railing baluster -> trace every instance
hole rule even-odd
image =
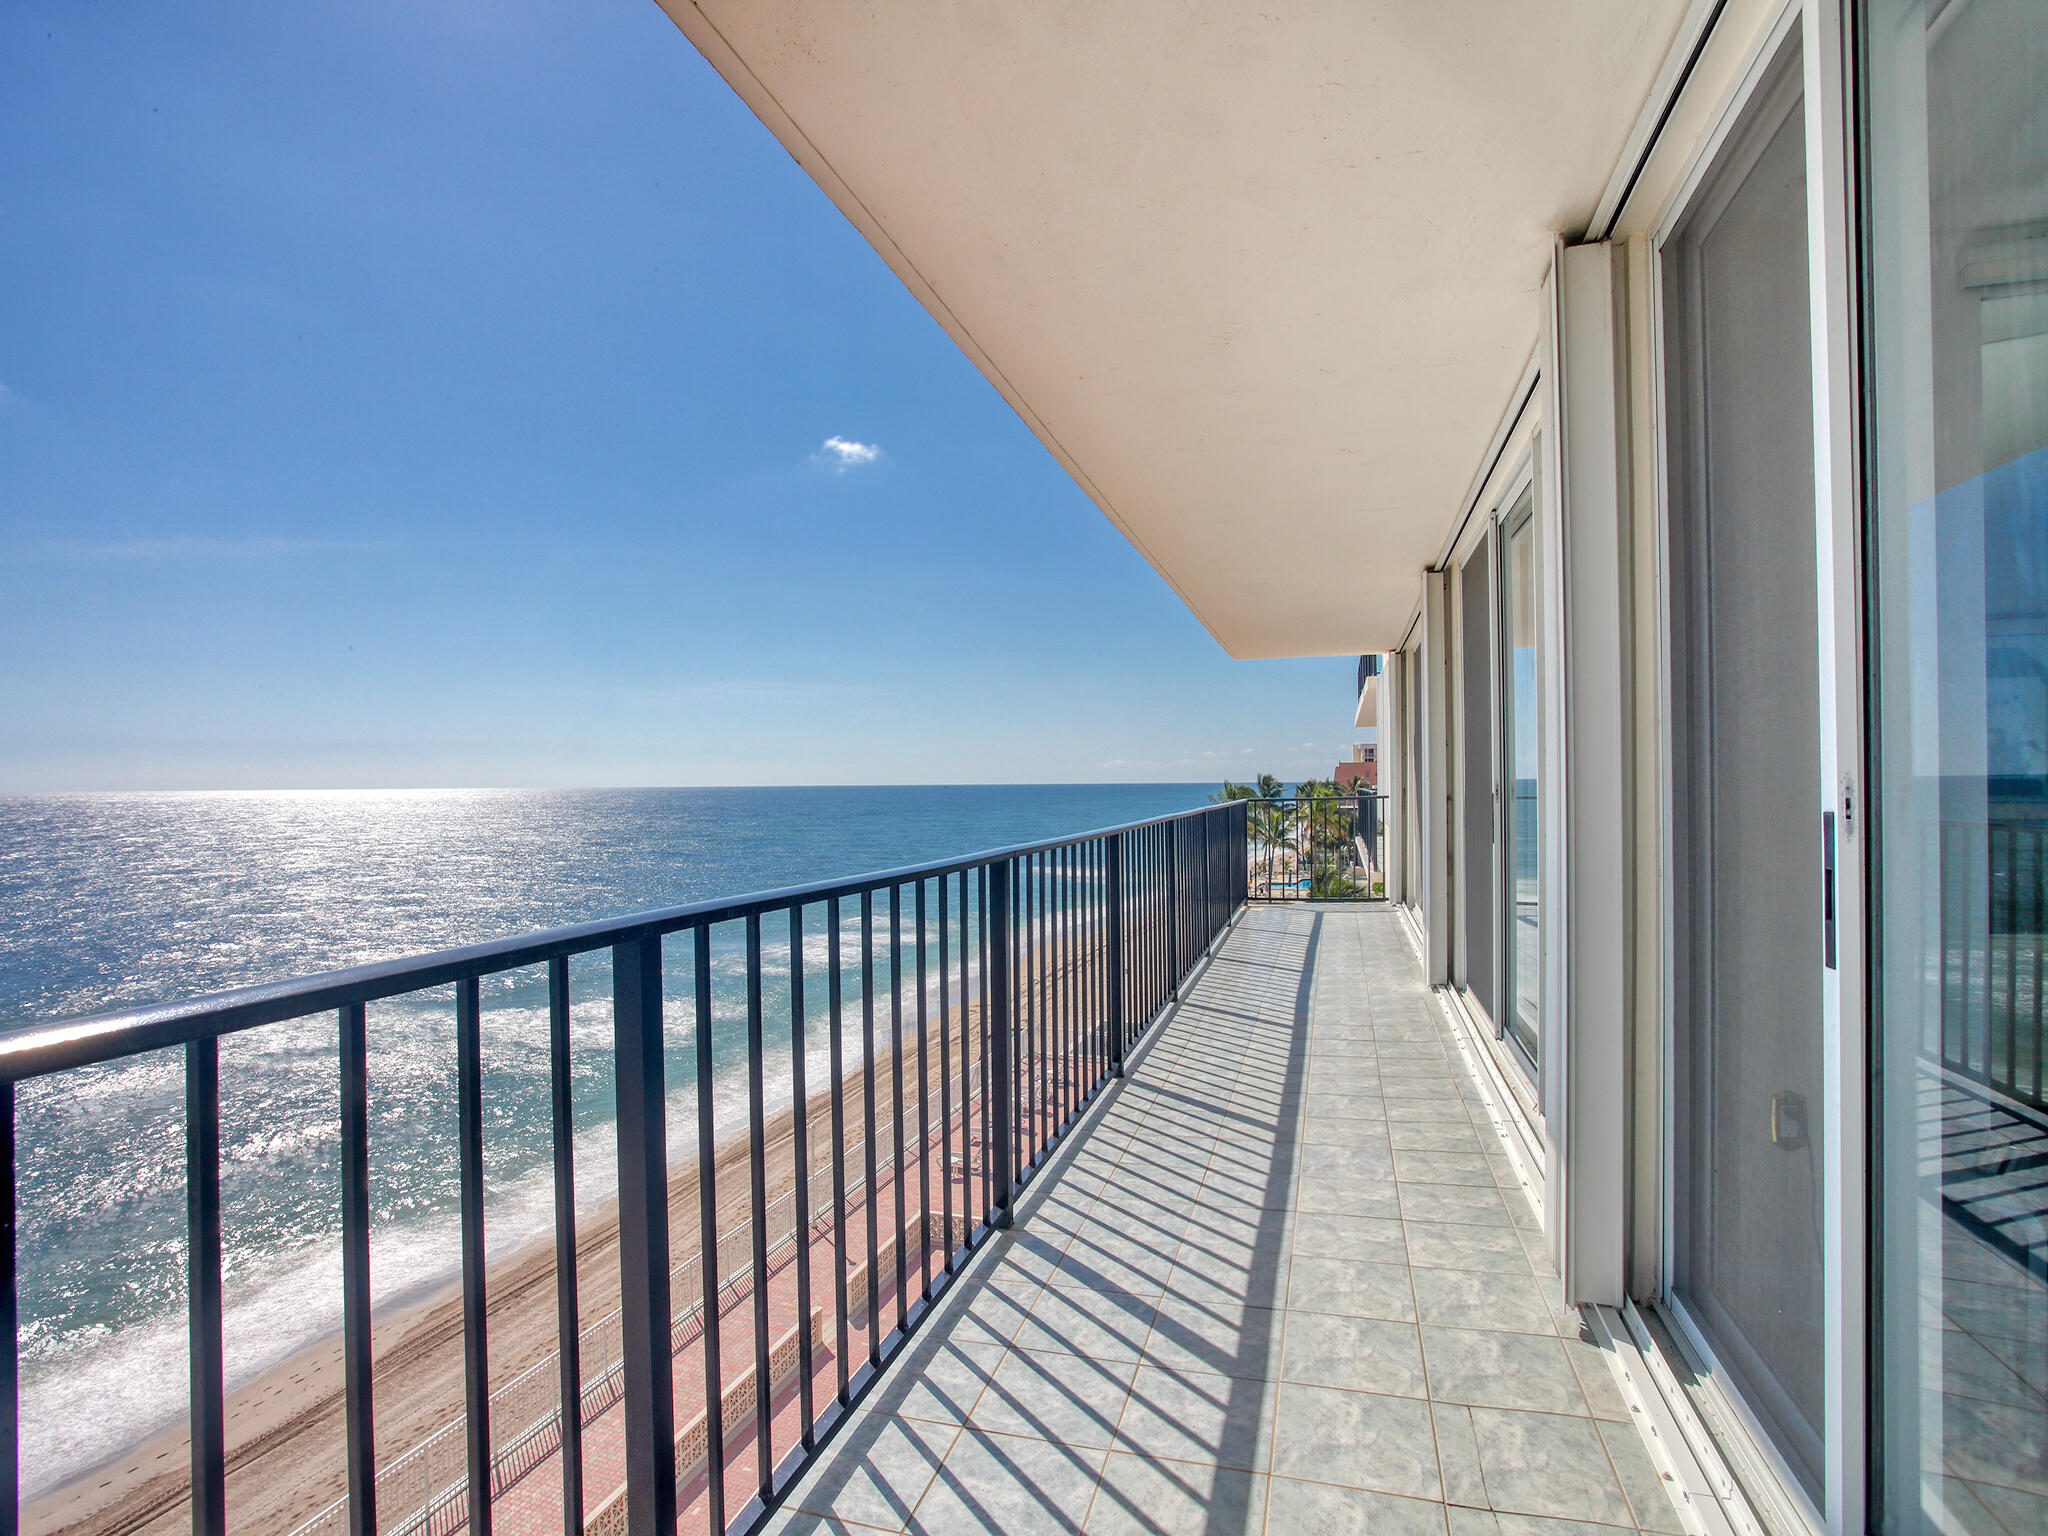
[[[1154,904],[1153,936],[1155,951],[1154,989],[1144,1018],[1139,1023],[1140,1032],[1147,1030],[1170,997],[1172,985],[1171,950],[1171,913],[1172,833],[1163,826],[1153,832],[1154,856],[1152,861]]]
[[[1052,906],[1053,1002],[1051,1013],[1053,1027],[1054,1095],[1051,1113],[1053,1130],[1056,1134],[1064,1125],[1069,1109],[1071,1090],[1071,1060],[1067,1037],[1067,971],[1069,960],[1066,926],[1067,849],[1061,848],[1053,852]]]
[[[1027,937],[1029,913],[1029,855],[1011,862],[1009,920],[1003,934],[1008,961],[1007,1018],[1011,1052],[1009,1142],[1010,1158],[1008,1170],[1012,1203],[1021,1183],[1030,1132],[1025,1117],[1029,1111],[1028,1076],[1025,1070],[1029,1065]]]
[[[369,1255],[367,1053],[365,1004],[344,1005],[339,1011],[342,1224],[343,1228],[344,1396],[346,1425],[349,1536],[377,1536],[375,1492]]]
[[[902,993],[901,885],[891,885],[889,892],[889,953],[891,1052],[891,1108],[895,1226],[895,1290],[898,1330],[907,1329],[906,1290],[906,1182],[904,1115],[904,1055]]]
[[[1214,934],[1213,913],[1210,885],[1211,866],[1210,817],[1205,813],[1197,822],[1200,835],[1199,869],[1200,873],[1199,902],[1200,928],[1198,950],[1205,952]]]
[[[1037,855],[1028,853],[1019,862],[1016,902],[1015,974],[1017,995],[1016,1024],[1019,1038],[1020,1086],[1019,1110],[1014,1126],[1017,1165],[1013,1177],[1019,1189],[1029,1180],[1041,1105],[1037,999],[1039,948],[1035,941],[1036,903],[1038,894]]]
[[[1014,862],[1011,887],[1011,970],[1013,1069],[1017,1080],[1011,1121],[1014,1158],[1011,1175],[1013,1198],[1027,1180],[1033,1135],[1036,1053],[1034,1049],[1032,916],[1034,856],[1027,853]]]
[[[1122,1078],[1125,1065],[1125,985],[1123,963],[1123,890],[1122,871],[1124,840],[1123,834],[1112,834],[1104,840],[1105,963],[1107,974],[1107,1027],[1109,1054],[1108,1071],[1111,1078]]]
[[[1074,1115],[1079,1105],[1080,1085],[1076,1075],[1078,1062],[1077,1037],[1077,973],[1076,874],[1079,849],[1070,845],[1061,851],[1062,968],[1061,973],[1062,1017],[1062,1048],[1063,1122]]]
[[[1059,997],[1060,1124],[1064,1127],[1073,1114],[1077,1095],[1075,1072],[1073,987],[1072,983],[1075,958],[1072,912],[1073,867],[1076,850],[1071,844],[1059,850],[1056,862],[1058,876],[1056,885],[1060,960],[1058,969]]]
[[[1136,949],[1127,1047],[1135,1042],[1151,1012],[1156,975],[1156,839],[1152,830],[1148,829],[1136,839],[1137,858],[1132,862],[1135,885],[1133,904]]]
[[[1059,1133],[1065,1121],[1069,1097],[1071,1064],[1066,1042],[1066,999],[1065,872],[1066,850],[1062,848],[1049,853],[1049,898],[1050,1000],[1048,1013],[1051,1041],[1052,1095],[1049,1107],[1048,1145]]]
[[[769,1500],[773,1485],[772,1404],[769,1331],[766,1154],[761,933],[760,914],[750,912],[745,919],[748,1054],[748,1098],[750,1137],[750,1180],[754,1341],[757,1487],[763,1502]]]
[[[1030,1178],[1042,1108],[1042,1053],[1039,1031],[1041,1019],[1039,1000],[1041,950],[1036,941],[1037,907],[1040,891],[1038,856],[1032,853],[1020,860],[1017,883],[1013,886],[1016,944],[1013,974],[1017,995],[1015,1025],[1019,1037],[1018,1058],[1022,1064],[1019,1112],[1013,1124],[1016,1164],[1013,1180],[1013,1196]]]
[[[843,1034],[842,930],[843,920],[839,897],[828,900],[828,1025],[831,1104],[835,1321],[837,1397],[842,1406],[850,1402],[849,1348],[850,1344],[846,1217]]]
[[[1151,882],[1149,877],[1150,837],[1148,831],[1133,835],[1126,844],[1127,860],[1126,878],[1129,890],[1126,933],[1129,973],[1126,985],[1126,1060],[1137,1029],[1145,1016],[1151,980]]]
[[[877,1110],[875,1096],[875,1034],[872,889],[863,889],[860,901],[862,1008],[862,1092],[867,1285],[866,1311],[869,1365],[880,1365],[879,1219],[878,1200]]]
[[[713,1029],[708,922],[693,927],[698,1141],[698,1184],[700,1227],[699,1269],[702,1286],[703,1349],[706,1446],[706,1483],[710,1529],[717,1536],[725,1530],[725,1470],[718,1233],[715,1159],[716,1151]]]
[[[915,959],[917,1058],[917,1132],[920,1209],[919,1213],[921,1296],[929,1301],[932,1288],[930,1198],[931,1148],[928,1101],[929,1067],[928,1050],[927,955],[928,951],[926,881],[920,876],[915,889],[914,919],[916,926]]]
[[[1025,854],[1021,861],[1022,887],[1018,896],[1018,1023],[1020,1057],[1024,1063],[1024,1104],[1016,1122],[1018,1149],[1018,1187],[1029,1181],[1033,1155],[1038,1147],[1038,1119],[1044,1108],[1044,1088],[1039,1080],[1042,1057],[1038,1044],[1040,965],[1045,952],[1038,942],[1038,902],[1043,889],[1038,878],[1038,854]]]
[[[1096,1049],[1096,1025],[1099,1018],[1094,988],[1095,964],[1099,934],[1094,912],[1096,883],[1094,876],[1096,844],[1092,840],[1077,847],[1073,896],[1076,952],[1075,969],[1075,1048],[1081,1089],[1076,1109],[1084,1107],[1100,1082]]]
[[[565,955],[549,960],[551,1121],[552,1125],[558,1352],[560,1374],[561,1460],[564,1536],[583,1536],[583,1476],[582,1403],[574,1161],[574,1127],[570,1041],[569,961]]]
[[[1082,1081],[1086,1085],[1082,1095],[1083,1104],[1094,1092],[1102,1079],[1099,1027],[1102,1016],[1097,981],[1101,934],[1098,907],[1099,881],[1097,875],[1098,844],[1091,840],[1079,848],[1076,899],[1078,947],[1077,970],[1077,1047]]]
[[[1093,840],[1083,848],[1080,905],[1083,932],[1082,983],[1082,1046],[1084,1070],[1091,1092],[1100,1085],[1106,1074],[1101,1025],[1106,1014],[1101,987],[1101,962],[1105,931],[1101,908],[1101,844]]]
[[[621,1285],[621,1322],[626,1446],[628,1536],[675,1536],[677,1513],[670,1287],[661,940],[651,935],[619,943],[612,948]]]
[[[1039,867],[1035,947],[1039,953],[1037,968],[1039,1000],[1038,1036],[1042,1059],[1039,1111],[1034,1125],[1032,1161],[1041,1160],[1056,1125],[1057,1067],[1056,1006],[1055,990],[1057,951],[1054,898],[1055,888],[1054,857],[1050,851],[1039,856]]]
[[[1161,829],[1160,888],[1161,997],[1158,1011],[1175,998],[1178,975],[1177,961],[1179,948],[1178,920],[1180,905],[1178,898],[1177,881],[1180,837],[1178,827],[1170,824]]]
[[[12,1080],[0,1081],[0,1536],[18,1536],[20,1501],[19,1337],[18,1333],[16,1085]]]
[[[950,878],[942,873],[938,878],[938,929],[940,1144],[941,1192],[945,1251],[942,1265],[947,1275],[953,1272],[954,1228],[951,1078],[951,983],[949,973],[950,945]],[[966,1145],[963,1133],[961,1148],[963,1175],[966,1165]]]
[[[492,1536],[492,1450],[489,1421],[490,1389],[487,1359],[487,1310],[483,1197],[480,1010],[480,983],[473,975],[456,983],[458,1082],[458,1148],[461,1227],[466,1446],[469,1530],[476,1536]]]
[[[1123,1021],[1126,1013],[1128,984],[1125,953],[1122,943],[1126,907],[1122,871],[1126,841],[1121,833],[1105,839],[1103,854],[1104,901],[1105,905],[1104,953],[1105,1016],[1111,1022],[1105,1037],[1109,1072],[1112,1077],[1122,1077],[1124,1064]],[[1118,946],[1113,952],[1109,946],[1112,930],[1119,936]]]
[[[1099,1074],[1105,1078],[1114,1075],[1111,1066],[1111,1036],[1112,1002],[1115,990],[1108,946],[1109,925],[1112,902],[1108,871],[1111,847],[1118,841],[1112,836],[1103,839],[1094,850],[1096,900],[1100,916],[1096,960],[1096,991],[1099,1020],[1097,1034],[1097,1064]]]
[[[1174,1000],[1178,999],[1181,974],[1180,888],[1181,874],[1178,852],[1179,823],[1169,821],[1164,827],[1167,910],[1166,926],[1167,946],[1166,964],[1169,979],[1168,996]]]
[[[1100,1084],[1106,1074],[1102,1029],[1106,1008],[1101,982],[1102,951],[1106,930],[1102,915],[1101,844],[1092,840],[1083,850],[1083,901],[1084,927],[1087,935],[1083,965],[1084,1001],[1083,1049],[1086,1073],[1092,1089]]]
[[[804,986],[803,918],[801,903],[792,903],[789,913],[790,986],[792,1027],[793,1163],[796,1173],[794,1192],[796,1244],[795,1263],[796,1268],[799,1371],[800,1443],[807,1453],[815,1448],[813,1386],[812,1291],[810,1267],[811,1229],[808,1126],[809,1112],[805,1057],[807,1026]]]
[[[1028,1160],[1036,1165],[1049,1140],[1053,1119],[1054,1079],[1053,1001],[1052,996],[1054,947],[1051,922],[1052,858],[1048,851],[1037,856],[1034,953],[1037,1000],[1035,1026],[1040,1059],[1038,1103],[1034,1115]]]
[[[1011,932],[1009,891],[1010,861],[1000,860],[987,867],[988,906],[984,912],[984,925],[993,925],[996,935],[989,948],[995,973],[987,988],[991,999],[988,1032],[989,1075],[997,1089],[986,1160],[994,1171],[991,1211],[995,1226],[1008,1227],[1011,1222],[1011,1138],[1013,1099],[1009,1086],[1014,1076],[1011,1070],[1009,997]]]
[[[1044,1108],[1044,1135],[1039,1144],[1050,1152],[1067,1108],[1067,1017],[1065,1013],[1065,980],[1062,973],[1068,956],[1061,925],[1061,885],[1066,851],[1056,848],[1044,857],[1044,951],[1044,1032],[1047,1036],[1047,1104]]]
[[[968,1142],[969,1161],[963,1180],[963,1214],[969,1242],[973,1242],[988,1214],[986,1071],[986,944],[980,937],[982,872],[978,867],[972,874],[961,872],[962,925],[961,930],[961,1093],[963,1137],[981,1136],[983,1153],[977,1167]],[[981,961],[979,968],[974,963],[977,953]],[[979,1116],[980,1131],[974,1131]]]
[[[993,1109],[995,1088],[991,1080],[994,1030],[992,1026],[991,945],[988,900],[992,866],[984,865],[977,871],[977,935],[980,963],[978,986],[980,1008],[978,1030],[980,1047],[978,1055],[983,1147],[982,1168],[982,1220],[993,1224],[995,1218],[994,1125]]]
[[[1055,1051],[1053,1032],[1053,964],[1055,953],[1052,919],[1052,857],[1049,852],[1038,855],[1034,942],[1037,1001],[1036,1035],[1041,1064],[1039,1075],[1039,1100],[1034,1119],[1028,1159],[1037,1163],[1049,1141],[1053,1122]]]
[[[188,1247],[191,1506],[192,1536],[225,1536],[225,1436],[219,1152],[218,1041],[210,1036],[186,1043],[186,1159]]]

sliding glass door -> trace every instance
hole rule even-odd
[[[2048,1530],[2048,8],[2033,0],[1878,0],[1862,9],[1869,281],[1865,294],[1871,464],[1873,869],[1876,1044],[1874,1470],[1875,1522],[1886,1531],[1996,1536]]]
[[[1459,860],[1460,978],[1473,1001],[1489,1021],[1497,1021],[1496,956],[1496,801],[1494,756],[1495,660],[1491,571],[1491,534],[1482,536],[1468,556],[1459,574],[1460,705]]]
[[[1754,92],[1662,252],[1668,375],[1674,921],[1671,1110],[1672,1309],[1784,1466],[1817,1504],[1821,1496],[1824,1397],[1822,919],[1819,645],[1804,137],[1797,44],[1789,45]]]
[[[1499,495],[1457,572],[1457,632],[1460,651],[1458,840],[1458,975],[1466,994],[1527,1081],[1535,1079],[1540,1048],[1541,932],[1540,700],[1537,520],[1533,479],[1526,465]]]
[[[1540,705],[1537,643],[1537,545],[1532,486],[1523,490],[1502,524],[1501,618],[1504,793],[1502,810],[1503,878],[1501,897],[1503,977],[1500,999],[1502,1029],[1533,1071],[1539,1051],[1541,918],[1539,841]]]

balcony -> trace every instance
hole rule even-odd
[[[1379,690],[1383,658],[1379,653],[1360,654],[1358,660],[1354,725],[1359,728],[1377,727],[1379,715]]]
[[[1425,984],[1398,917],[1382,907],[1248,906],[1102,1100],[881,1387],[791,1492],[773,1530],[1387,1531],[1492,1536],[1560,1519],[1663,1533],[1683,1530],[1593,1331],[1564,1303],[1532,1211],[1455,1034]]]
[[[1488,1536],[1528,1517],[1681,1533],[1594,1328],[1563,1303],[1536,1221],[1454,1030],[1425,985],[1399,916],[1384,906],[1258,900],[1260,844],[1246,802],[847,882],[744,896],[0,1036],[0,1203],[13,1208],[13,1083],[154,1050],[184,1055],[191,1411],[127,1495],[198,1536],[326,1536],[651,1536],[768,1529],[1406,1530]],[[337,1381],[303,1442],[251,1430],[250,1392],[223,1376],[219,1039],[332,1010],[338,1026],[342,1295]],[[370,1116],[383,1008],[451,982],[459,1072],[462,1271],[440,1304],[459,1325],[418,1358],[371,1316]],[[546,981],[554,1123],[553,1286],[486,1260],[484,1056],[500,979],[526,972]],[[578,1221],[567,1091],[576,957],[609,961],[618,1199],[609,1237]],[[694,1115],[666,1091],[669,1058],[695,1066]],[[713,1103],[722,1082],[745,1096],[745,1127],[728,1135]],[[13,1226],[0,1223],[0,1305],[13,1303]],[[0,1475],[20,1486],[12,1422],[0,1431]],[[674,1017],[662,1002],[667,968],[689,974]],[[18,1356],[0,1346],[0,1389],[12,1401]],[[785,1062],[790,1098],[772,1098],[765,1080]]]

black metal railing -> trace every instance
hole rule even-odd
[[[2048,825],[2037,820],[1943,821],[1933,825],[1924,856],[1934,861],[1924,888],[1939,891],[1938,976],[1940,1038],[1923,1041],[1923,1048],[1952,1070],[2037,1110],[2048,1110],[2048,974]]]
[[[185,1053],[192,1521],[193,1536],[225,1536],[229,1487],[222,1343],[219,1039],[332,1010],[339,1021],[344,1494],[312,1522],[357,1536],[492,1529],[492,1499],[555,1457],[564,1535],[674,1536],[680,1514],[716,1532],[756,1528],[896,1356],[978,1245],[1010,1222],[1013,1203],[1250,895],[1249,807],[1236,803],[941,863],[703,903],[0,1035],[0,1536],[18,1531],[21,1478],[17,1309],[15,1084],[157,1050]],[[378,1475],[371,1348],[370,1067],[376,1003],[452,984],[458,1076],[463,1412],[448,1486],[437,1486],[432,1456],[413,1456],[403,1490]],[[549,993],[557,1345],[552,1360],[491,1391],[483,1168],[482,978],[544,967]],[[616,1308],[586,1326],[579,1301],[570,1082],[570,958],[610,953],[617,1140],[619,1288]],[[720,1144],[714,1113],[713,936],[744,949],[746,1144]],[[671,939],[690,952],[697,1072],[695,1165],[669,1160],[663,966]],[[787,1143],[771,1178],[765,1069],[770,1033],[786,1029],[791,1081]],[[617,1488],[585,1485],[585,1433],[608,1412],[622,1412],[626,1476]],[[694,1180],[698,1238],[671,1251],[670,1208]],[[820,1086],[806,1060],[807,1035],[822,1027],[829,1064]],[[770,1024],[765,983],[777,966],[788,1022]],[[822,965],[806,955],[807,933],[827,939]]]
[[[1372,900],[1386,896],[1386,798],[1365,791],[1331,796],[1247,800],[1247,885],[1250,900]]]

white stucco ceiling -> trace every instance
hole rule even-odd
[[[870,241],[1083,487],[1234,656],[1367,652],[1392,646],[1537,340],[1540,290],[1554,238],[1582,230],[1608,180],[1681,19],[1683,0],[1393,0],[1264,6],[1105,0],[1063,3],[660,0],[676,22]]]

